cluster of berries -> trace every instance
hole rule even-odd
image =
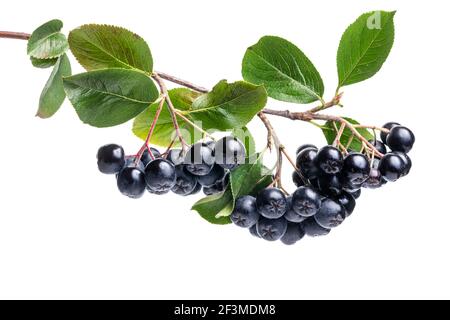
[[[381,159],[375,157],[371,159],[361,153],[350,151],[345,157],[338,148],[331,146],[326,146],[320,149],[313,145],[304,145],[298,148],[296,163],[298,170],[293,175],[293,180],[298,188],[291,196],[285,196],[284,192],[279,189],[271,187],[263,190],[255,197],[245,196],[238,199],[231,217],[232,221],[239,227],[249,228],[252,235],[270,241],[281,240],[284,244],[291,245],[296,243],[306,235],[313,237],[326,235],[334,228],[338,226],[353,213],[356,204],[355,200],[361,195],[361,188],[377,189],[388,182],[393,182],[408,174],[412,165],[411,160],[407,154],[413,147],[415,140],[414,134],[407,128],[396,123],[387,123],[384,128],[390,130],[389,134],[381,133],[381,140],[370,141],[377,150],[384,155]],[[391,151],[387,151],[387,145]]]
[[[125,156],[124,150],[121,146],[113,144],[105,145],[98,150],[97,157],[98,168],[103,173],[116,175],[118,189],[123,194],[131,198],[141,198],[146,190],[153,194],[161,195],[170,192],[183,196],[193,195],[202,191],[207,195],[212,195],[225,191],[229,183],[230,170],[234,169],[245,162],[246,150],[242,142],[233,137],[225,137],[216,142],[200,143],[192,145],[184,156],[180,149],[171,149],[165,154],[161,154],[156,148],[148,148],[140,156]]]

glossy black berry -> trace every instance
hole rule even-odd
[[[317,178],[318,170],[316,166],[315,161],[317,153],[317,149],[312,148],[308,148],[303,150],[297,155],[296,164],[296,165],[303,177],[304,177],[309,180]]]
[[[257,238],[261,238],[258,233],[257,229],[257,225],[256,224],[250,228],[249,229],[250,234],[255,237]]]
[[[344,207],[346,213],[346,217],[350,216],[353,212],[355,208],[356,204],[355,198],[349,193],[347,192],[343,192],[333,199]]]
[[[205,144],[203,143],[197,143],[192,146],[187,153],[184,162],[188,171],[195,175],[199,176],[203,176],[208,174],[212,169],[214,165],[215,158],[214,157],[214,151]]]
[[[301,216],[305,217],[309,217],[315,215],[321,207],[321,198],[320,194],[311,188],[307,187],[301,187],[296,190],[292,196],[292,210]]]
[[[225,137],[216,142],[215,148],[215,155],[216,163],[226,169],[232,170],[238,166],[245,163],[246,153],[246,149],[241,141],[234,137]]]
[[[184,163],[184,157],[182,154],[182,150],[180,149],[172,149],[168,152],[167,156],[167,160],[174,164],[176,166],[180,165]]]
[[[288,196],[286,200],[287,200],[287,206],[288,208],[284,216],[285,219],[290,222],[297,223],[303,222],[303,221],[307,218],[300,215],[292,209],[292,196]]]
[[[230,173],[228,172],[227,172],[224,177],[223,179],[219,180],[214,184],[210,186],[204,187],[203,186],[203,190],[204,194],[208,196],[224,192],[228,186],[229,184],[230,177]]]
[[[357,190],[349,193],[354,197],[355,201],[356,200],[360,198],[362,192],[361,189],[359,189]]]
[[[401,125],[400,124],[395,122],[389,122],[384,125],[383,124],[383,128],[390,130],[394,127],[397,126]],[[386,144],[387,144],[387,138],[388,134],[384,132],[381,132],[380,137],[383,143]]]
[[[256,199],[251,196],[244,196],[237,199],[234,210],[230,217],[233,223],[238,226],[244,228],[249,228],[255,225],[258,221],[260,216],[257,210],[256,205]]]
[[[344,207],[339,203],[330,199],[326,199],[328,200],[323,201],[320,209],[314,217],[317,223],[324,228],[329,229],[335,228],[340,225],[344,221],[346,217],[346,213]]]
[[[171,190],[176,194],[183,196],[191,195],[197,185],[197,177],[193,175],[186,170],[185,165],[177,165],[176,167],[175,165],[176,175],[176,180],[175,184],[172,188]]]
[[[224,168],[217,164],[215,164],[212,169],[207,175],[203,176],[198,176],[198,181],[201,185],[205,187],[209,187],[215,184],[221,180],[225,177],[226,172]]]
[[[409,129],[403,126],[394,126],[391,130],[387,137],[387,144],[392,151],[397,151],[407,153],[412,149],[415,142],[415,137],[413,132]]]
[[[142,171],[146,170],[145,169],[145,166],[143,162],[141,160],[137,161],[135,156],[130,156],[125,158],[125,162],[123,168],[128,167],[132,167],[140,169]]]
[[[325,236],[329,234],[330,233],[330,229],[324,228],[317,223],[314,217],[311,217],[307,219],[302,223],[303,230],[304,230],[306,235],[310,237],[316,237]]]
[[[276,241],[282,238],[286,232],[287,228],[287,223],[286,219],[282,218],[274,219],[269,219],[261,217],[257,224],[257,231],[260,237],[265,240],[270,241]]]
[[[312,144],[304,144],[302,145],[301,146],[297,148],[296,153],[297,157],[303,150],[310,148],[317,150],[319,149],[314,145]]]
[[[376,168],[372,168],[370,172],[369,177],[363,185],[364,188],[375,189],[382,187],[386,182],[383,178],[381,172]]]
[[[141,158],[141,160],[143,163],[145,167],[152,161],[153,161],[153,159],[150,154],[150,152],[146,149],[143,154]],[[155,159],[160,158],[161,158],[161,155],[159,151],[155,148],[151,147],[150,150],[152,151],[152,155],[153,155]]]
[[[298,172],[294,171],[292,175],[292,179],[294,184],[297,188],[305,185],[304,181],[303,181]]]
[[[378,168],[382,176],[385,180],[393,182],[399,179],[404,173],[407,167],[407,166],[403,159],[399,155],[392,153],[388,153],[381,159]]]
[[[133,198],[140,198],[144,193],[146,189],[146,185],[145,176],[144,172],[139,169],[131,167],[127,167],[122,169],[118,175],[117,180],[117,185],[120,192],[126,196]]]
[[[344,162],[343,156],[341,152],[336,148],[332,146],[326,146],[318,151],[315,161],[318,168],[323,172],[327,174],[336,174],[340,172],[343,166]]]
[[[281,239],[280,239],[283,244],[288,245],[293,245],[297,243],[299,241],[304,238],[305,234],[305,232],[303,229],[302,225],[298,223],[294,223],[288,222],[287,228],[285,233]]]
[[[372,140],[368,141],[374,146],[376,150],[383,154],[385,154],[387,153],[387,149],[385,144],[382,141],[378,140]]]
[[[342,175],[346,181],[352,184],[356,185],[360,185],[364,183],[367,179],[369,175],[371,166],[370,167],[370,162],[368,158],[364,155],[360,153],[352,153],[345,157],[342,171]]]
[[[405,164],[405,168],[402,174],[402,177],[408,175],[412,167],[412,162],[411,158],[405,153],[396,151],[392,153],[395,154],[399,156],[403,160]]]
[[[331,196],[335,196],[340,194],[343,190],[343,186],[341,177],[337,175],[333,175],[323,174],[319,176],[318,181],[318,186],[321,193],[325,195]]]
[[[167,160],[163,159],[156,159],[149,163],[145,171],[146,181],[149,189],[158,194],[165,193],[172,189],[176,182],[176,173],[175,166]]]
[[[194,195],[200,193],[201,190],[202,192],[202,186],[198,183],[197,183],[193,190],[189,195],[189,196]]]
[[[110,144],[101,147],[98,151],[97,156],[97,162],[99,171],[105,174],[115,174],[119,172],[123,167],[125,163],[125,154],[124,150],[121,146],[114,144]]]
[[[287,202],[286,198],[284,194],[280,189],[274,188],[268,188],[261,191],[257,196],[256,200],[258,212],[264,217],[271,219],[276,219],[282,217],[286,213],[287,209]]]

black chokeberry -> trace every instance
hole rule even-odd
[[[211,171],[206,175],[202,176],[198,176],[198,181],[202,186],[207,187],[213,186],[215,184],[224,178],[226,173],[225,169],[221,166],[215,163]]]
[[[387,153],[387,149],[385,144],[382,141],[378,140],[369,140],[370,144],[374,146],[377,151],[383,154],[385,154]]]
[[[290,196],[286,198],[287,202],[287,210],[284,216],[286,220],[290,222],[297,223],[298,223],[302,222],[307,218],[300,215],[292,209],[292,196]]]
[[[115,174],[119,172],[123,167],[125,163],[125,154],[124,150],[121,146],[114,144],[111,144],[100,147],[98,151],[97,156],[97,162],[99,171],[105,174]]]
[[[188,171],[195,175],[199,176],[203,176],[208,174],[212,169],[214,165],[215,160],[214,155],[214,151],[205,144],[203,143],[197,143],[192,146],[187,153],[184,162]]]
[[[364,155],[360,153],[351,153],[345,157],[342,171],[342,175],[347,182],[356,185],[360,185],[364,183],[367,179],[369,175],[371,166],[370,167],[370,162],[368,158]]]
[[[250,228],[249,229],[250,234],[255,237],[257,238],[261,238],[259,234],[258,235],[257,226],[256,224]]]
[[[388,181],[394,182],[399,179],[403,175],[406,170],[407,166],[403,159],[399,155],[392,153],[388,153],[380,160],[378,168],[381,173],[382,177]]]
[[[186,170],[185,165],[177,165],[176,167],[175,165],[176,175],[176,180],[175,184],[171,189],[173,193],[183,196],[191,195],[197,185],[197,177],[193,175],[189,172]]]
[[[402,172],[402,177],[408,175],[412,167],[412,161],[410,157],[405,153],[396,151],[394,151],[393,154],[395,154],[399,156],[403,160],[405,164],[405,168],[403,174]]]
[[[237,199],[234,210],[230,217],[233,223],[238,226],[244,228],[249,228],[255,225],[258,221],[260,216],[257,210],[256,205],[256,199],[251,196],[244,196]]]
[[[353,212],[355,208],[356,204],[355,198],[349,193],[344,191],[341,194],[334,198],[335,201],[341,204],[344,208],[346,213],[346,217],[350,216]]]
[[[223,179],[219,180],[214,184],[210,186],[207,186],[203,187],[203,190],[204,194],[208,196],[224,192],[227,188],[229,184],[230,178],[230,174],[231,173],[227,172],[224,177]]]
[[[297,188],[305,185],[305,183],[298,172],[294,171],[292,175],[292,180],[294,184]]]
[[[246,149],[241,141],[234,137],[229,136],[221,139],[216,143],[215,148],[215,155],[216,163],[226,169],[232,170],[238,166],[245,163],[246,155]]]
[[[193,190],[189,195],[189,196],[194,195],[200,193],[201,189],[202,191],[202,187],[197,181],[197,183]]]
[[[282,217],[286,213],[287,209],[287,202],[286,198],[284,194],[280,189],[274,188],[266,188],[260,192],[257,196],[256,200],[258,212],[263,216],[269,219],[276,219]]]
[[[306,235],[310,237],[316,237],[325,236],[329,234],[331,230],[326,228],[324,228],[317,223],[314,217],[311,217],[307,219],[302,223],[303,230],[304,230]]]
[[[182,150],[180,149],[171,149],[168,153],[166,159],[172,163],[176,166],[180,165],[184,163],[184,157],[182,154]]]
[[[346,217],[346,213],[344,207],[339,203],[330,199],[326,199],[328,200],[323,201],[320,209],[314,217],[319,225],[327,229],[331,229],[336,227],[340,225],[344,221]]]
[[[296,165],[302,176],[309,180],[317,178],[318,170],[315,163],[315,159],[318,151],[314,148],[307,148],[303,150],[297,155],[296,164]]]
[[[364,183],[363,186],[364,188],[375,189],[382,187],[386,182],[383,178],[381,172],[376,168],[372,168],[370,172],[369,177]]]
[[[296,152],[296,156],[298,156],[300,153],[301,152],[306,149],[311,148],[317,150],[319,149],[314,145],[312,144],[305,144],[301,145],[301,146],[297,148]]]
[[[413,132],[409,129],[403,126],[394,126],[391,130],[387,137],[387,144],[392,151],[397,151],[407,153],[412,149],[415,142],[415,137]]]
[[[147,148],[142,155],[141,160],[145,167],[152,161],[154,160],[151,156]],[[152,152],[153,157],[156,159],[161,157],[161,153],[155,148],[151,147],[150,149]]]
[[[344,162],[343,156],[341,152],[336,148],[332,146],[326,146],[318,151],[315,161],[318,168],[323,172],[327,174],[336,174],[340,172],[343,166]]]
[[[361,189],[357,189],[356,191],[350,192],[349,192],[354,198],[356,200],[360,198],[362,192]]]
[[[305,234],[305,232],[301,224],[297,223],[288,222],[287,228],[285,233],[280,240],[283,244],[288,245],[293,245],[297,243],[299,241],[304,238]]]
[[[301,187],[296,190],[292,196],[292,210],[298,214],[304,217],[309,217],[315,215],[321,207],[321,198],[320,194],[311,188],[307,187]]]
[[[340,176],[336,175],[321,174],[318,178],[318,183],[319,189],[322,194],[330,196],[334,196],[338,195],[343,191],[343,187],[342,180]]]
[[[172,189],[176,182],[176,173],[175,166],[167,160],[161,158],[152,161],[148,165],[145,170],[146,181],[148,186],[150,190],[157,194],[166,193]]]
[[[384,130],[385,129],[391,130],[393,127],[401,125],[399,123],[395,122],[389,122],[384,125],[383,126]],[[384,132],[381,132],[380,135],[380,137],[383,143],[386,144],[387,144],[387,139],[388,133]]]
[[[260,237],[265,240],[270,241],[276,241],[282,238],[286,232],[287,228],[287,220],[282,217],[277,219],[271,219],[260,217],[260,218],[257,224],[257,231]]]
[[[137,168],[131,167],[124,167],[120,172],[117,177],[117,185],[120,192],[128,197],[136,199],[141,197],[144,193],[146,189],[146,185],[145,176],[144,172]]]
[[[134,167],[139,169],[142,171],[146,170],[145,169],[145,166],[143,162],[141,160],[137,161],[136,160],[136,156],[130,156],[125,158],[125,163],[123,167]]]

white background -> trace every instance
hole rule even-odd
[[[85,23],[105,23],[126,26],[148,40],[154,57],[155,68],[209,87],[222,78],[240,80],[240,63],[246,48],[268,33],[285,37],[300,46],[323,75],[328,99],[333,94],[337,80],[335,60],[337,46],[342,32],[361,13],[375,9],[396,10],[396,41],[390,57],[380,73],[367,82],[345,88],[344,109],[335,111],[356,118],[366,124],[380,125],[393,119],[415,130],[417,141],[411,155],[414,165],[411,175],[380,190],[364,192],[351,219],[329,236],[321,239],[306,239],[294,247],[264,242],[233,226],[220,227],[209,224],[188,209],[197,198],[186,199],[170,195],[162,197],[148,196],[136,202],[123,197],[116,190],[114,178],[97,173],[95,155],[99,146],[111,142],[121,143],[130,154],[139,148],[140,142],[130,131],[131,123],[108,129],[95,129],[81,123],[70,104],[66,103],[54,118],[45,121],[34,117],[40,92],[50,71],[33,69],[27,58],[25,41],[0,39],[0,182],[0,298],[191,298],[275,299],[350,298],[450,298],[450,215],[448,201],[448,153],[445,141],[448,134],[449,81],[448,4],[444,1],[378,1],[375,6],[366,1],[108,1],[16,1],[3,2],[0,14],[0,29],[29,32],[47,20],[60,17],[65,23],[65,32]],[[307,124],[272,119],[291,155],[300,143],[325,143],[319,130]],[[250,126],[262,148],[266,132],[256,119]],[[271,101],[270,107],[304,110],[308,107]],[[291,168],[285,166],[285,181],[290,181]],[[82,69],[74,63],[76,73]]]

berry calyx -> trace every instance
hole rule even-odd
[[[344,162],[342,153],[335,147],[331,146],[326,146],[318,151],[315,161],[317,166],[320,170],[326,174],[336,174],[340,172],[343,166]]]
[[[266,188],[260,192],[257,196],[256,201],[258,212],[264,217],[270,219],[277,219],[281,217],[286,213],[287,209],[287,201],[285,196],[283,192],[276,188]]]
[[[234,137],[224,137],[218,141],[215,145],[215,155],[216,163],[226,169],[230,170],[234,169],[240,165],[245,163],[246,153],[246,149],[241,141]]]
[[[392,151],[397,151],[407,153],[412,149],[415,142],[415,137],[413,132],[409,129],[403,126],[394,126],[391,130],[387,137],[387,144]]]
[[[266,217],[261,217],[257,224],[257,231],[260,237],[265,240],[270,241],[277,241],[283,237],[287,230],[287,222],[284,218],[272,219],[264,218]]]
[[[177,165],[176,167],[175,165],[176,174],[176,178],[175,185],[170,190],[176,194],[183,196],[191,195],[197,185],[197,178],[186,170],[185,165]]]
[[[305,217],[309,217],[315,215],[321,207],[321,196],[315,191],[311,188],[307,187],[301,187],[296,190],[292,196],[292,210],[299,215]]]
[[[111,144],[100,147],[98,151],[97,156],[97,163],[99,171],[105,174],[115,174],[119,172],[123,167],[125,163],[125,154],[124,150],[121,146],[114,144]]]
[[[234,210],[230,217],[233,223],[238,226],[242,228],[249,228],[255,225],[258,221],[260,216],[257,210],[256,203],[256,199],[251,196],[245,196],[237,199]]]

